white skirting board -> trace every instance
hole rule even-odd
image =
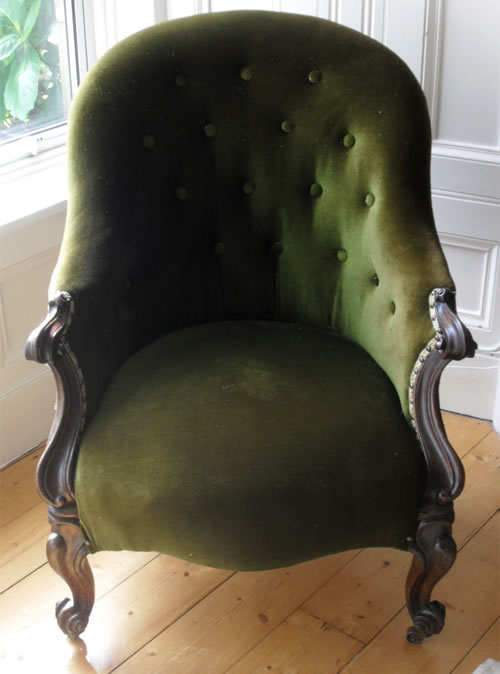
[[[442,376],[440,390],[440,401],[442,409],[489,420],[493,420],[496,430],[500,430],[500,358],[494,355],[477,353],[474,359],[468,359],[455,363],[451,363],[445,370]]]

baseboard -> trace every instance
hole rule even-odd
[[[36,446],[17,457],[13,459],[4,465],[0,466],[0,472],[1,472],[13,467],[16,464],[24,460],[28,459],[33,455],[37,453],[42,453],[46,446],[47,441],[45,439]]]
[[[440,389],[440,403],[442,409],[491,421],[495,416],[500,367],[500,360],[492,355],[478,353],[473,359],[450,364],[443,373]]]

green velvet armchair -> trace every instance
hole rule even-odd
[[[154,550],[206,565],[243,571],[276,568],[358,547],[385,546],[408,550],[414,555],[407,582],[407,604],[413,623],[406,636],[414,644],[443,629],[445,607],[430,598],[434,586],[453,564],[457,550],[451,534],[454,501],[464,487],[463,467],[447,440],[440,414],[438,390],[441,371],[450,360],[474,355],[475,343],[455,312],[453,283],[436,234],[430,198],[430,126],[423,93],[403,61],[379,43],[327,20],[268,12],[227,12],[167,22],[132,36],[108,52],[87,76],[71,108],[69,147],[70,192],[64,240],[51,285],[48,317],[28,339],[27,358],[50,364],[57,382],[56,414],[48,444],[38,467],[38,488],[48,504],[52,533],[47,544],[50,564],[68,582],[73,595],[56,606],[59,625],[72,638],[84,631],[95,596],[88,554],[101,550]]]

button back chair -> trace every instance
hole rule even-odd
[[[112,48],[88,74],[71,108],[69,147],[70,188],[64,241],[51,284],[48,317],[29,338],[26,357],[52,366],[57,385],[57,407],[51,434],[38,468],[38,487],[48,506],[52,531],[48,543],[48,561],[70,586],[73,597],[57,604],[57,619],[64,632],[74,638],[85,629],[95,596],[88,554],[101,550],[157,551],[209,566],[245,571],[276,568],[359,547],[388,546],[414,553],[407,583],[407,604],[413,623],[406,636],[413,644],[443,629],[445,607],[430,597],[434,586],[454,563],[453,502],[464,486],[463,466],[447,440],[440,413],[438,389],[441,372],[448,361],[474,355],[475,343],[455,312],[454,286],[438,240],[432,214],[429,173],[431,135],[424,94],[399,57],[375,41],[327,20],[268,12],[228,12],[171,21],[140,32]]]

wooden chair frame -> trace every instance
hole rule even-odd
[[[408,541],[413,557],[406,584],[407,605],[413,624],[407,631],[407,640],[415,644],[443,629],[446,608],[438,601],[431,601],[431,594],[436,583],[448,572],[456,559],[456,545],[452,535],[454,516],[453,502],[463,490],[465,478],[463,465],[448,441],[441,416],[439,400],[439,384],[442,371],[451,361],[473,356],[477,347],[469,331],[457,316],[454,292],[439,287],[430,294],[430,314],[436,333],[419,356],[409,384],[411,417],[420,441],[427,465],[427,484],[413,539]],[[60,292],[51,300],[46,320],[30,335],[26,349],[26,358],[50,365],[55,377],[57,392],[56,413],[47,446],[38,464],[37,483],[42,498],[48,503],[49,519],[52,529],[47,545],[47,554],[50,565],[69,585],[73,598],[59,601],[56,608],[57,621],[63,632],[71,638],[76,638],[85,630],[94,601],[94,581],[87,557],[89,550],[79,525],[78,511],[74,493],[74,478],[80,438],[86,419],[86,395],[83,375],[65,335],[76,309],[70,293]]]

